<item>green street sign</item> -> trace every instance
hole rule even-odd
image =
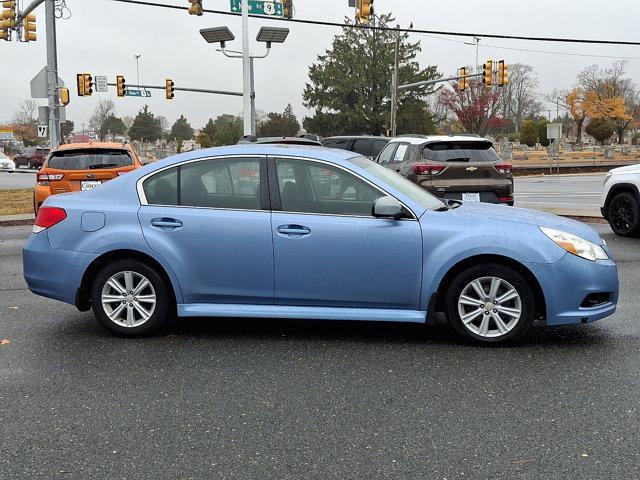
[[[249,0],[249,14],[283,17],[283,10],[282,3],[269,1],[255,0]],[[242,13],[242,4],[241,0],[231,0],[231,12],[236,13]]]
[[[148,90],[135,89],[131,88],[127,88],[125,91],[125,96],[140,97],[151,97],[151,92]]]

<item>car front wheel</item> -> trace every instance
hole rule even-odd
[[[446,296],[446,304],[447,318],[454,329],[464,338],[478,343],[493,344],[516,341],[527,333],[535,319],[535,304],[533,292],[525,278],[515,270],[499,264],[482,264],[464,270],[455,277],[449,286]]]
[[[149,335],[159,330],[169,317],[172,310],[170,302],[172,296],[163,278],[152,268],[140,261],[133,259],[123,259],[108,264],[98,273],[94,281],[91,294],[92,306],[94,314],[101,325],[113,333],[124,336],[132,336]]]
[[[628,192],[617,193],[610,203],[608,213],[608,219],[613,232],[620,236],[631,237],[640,236],[640,205],[638,199],[632,194]]]

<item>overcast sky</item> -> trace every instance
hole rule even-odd
[[[147,102],[154,114],[166,116],[171,124],[182,113],[196,129],[204,125],[207,119],[223,113],[240,113],[243,99],[236,97],[177,92],[174,101],[164,100],[164,91],[153,91],[151,99],[117,98],[114,90],[87,98],[76,97],[75,74],[81,72],[108,76],[113,83],[117,74],[125,75],[128,85],[136,84],[136,65],[134,54],[139,53],[141,82],[159,85],[168,77],[181,86],[241,91],[241,61],[225,57],[202,39],[198,32],[199,28],[228,25],[237,38],[228,48],[241,48],[240,18],[205,13],[202,17],[190,16],[184,11],[124,4],[106,0],[65,0],[73,17],[57,21],[59,75],[71,89],[71,102],[67,109],[67,118],[75,121],[77,131],[87,121],[98,99],[109,96],[115,99],[119,116],[134,115]],[[448,1],[416,0],[374,0],[377,13],[393,12],[401,26],[438,30],[639,41],[638,22],[640,18],[640,2],[636,0],[538,0],[534,2],[522,0],[462,0]],[[257,109],[281,112],[290,101],[299,119],[308,113],[302,104],[302,92],[308,77],[308,66],[331,45],[332,37],[341,30],[334,27],[293,24],[286,44],[274,46],[268,59],[255,61]],[[541,93],[570,86],[581,69],[593,63],[608,64],[614,59],[560,55],[510,50],[503,47],[598,55],[638,57],[629,61],[629,75],[640,84],[640,47],[585,45],[483,39],[480,43],[480,59],[491,58],[531,64],[538,71]],[[44,6],[37,8],[38,41],[34,43],[0,42],[0,122],[9,121],[19,102],[29,97],[29,81],[46,64]],[[412,39],[422,41],[421,65],[435,64],[444,75],[454,74],[460,65],[475,63],[475,47],[450,40],[474,42],[472,38],[424,36],[415,34]],[[347,0],[294,0],[296,18],[341,21],[345,15],[353,15]],[[262,25],[284,26],[282,22],[250,19],[251,40]],[[229,0],[204,0],[204,8],[229,10]],[[189,5],[187,0],[157,0],[166,4]],[[261,53],[264,47],[252,41],[254,53]]]

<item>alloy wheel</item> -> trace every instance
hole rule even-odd
[[[101,302],[105,313],[112,322],[123,327],[138,327],[150,319],[155,309],[157,300],[155,291],[150,281],[143,275],[134,271],[122,271],[111,276],[103,286],[101,294]]]
[[[471,281],[462,291],[458,299],[458,312],[464,327],[477,336],[488,338],[493,338],[502,336],[513,330],[522,315],[522,301],[519,293],[510,283],[503,279],[493,276],[486,276]]]
[[[628,232],[633,226],[635,219],[635,215],[631,201],[626,198],[618,198],[615,199],[611,209],[611,221],[616,229],[621,232]]]

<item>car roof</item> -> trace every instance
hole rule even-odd
[[[390,140],[390,138],[388,137],[383,136],[365,135],[346,135],[342,136],[332,136],[323,138],[322,140],[345,139],[362,139],[383,140]]]
[[[84,142],[80,143],[74,143],[62,144],[52,150],[53,152],[58,151],[75,150],[98,149],[106,149],[133,150],[129,144],[125,143],[125,144],[117,142]]]
[[[461,135],[433,135],[429,136],[405,136],[393,138],[389,143],[409,143],[413,145],[419,145],[438,142],[488,142],[492,143],[493,142],[489,139],[481,137]]]
[[[304,137],[259,137],[253,140],[246,138],[241,139],[237,144],[286,144],[309,145],[313,145],[318,146],[322,144],[317,140],[312,139]]]
[[[249,142],[235,145],[195,150],[156,161],[142,168],[150,171],[186,161],[212,157],[245,155],[249,156],[253,155],[291,157],[291,156],[322,160],[339,164],[355,157],[362,157],[362,155],[351,151],[327,148],[322,146],[308,145],[264,144],[258,144]]]

